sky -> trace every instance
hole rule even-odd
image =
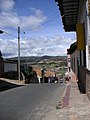
[[[18,31],[18,25],[20,28],[20,56],[41,56],[45,55],[56,56],[63,56],[67,54],[67,50],[74,41],[75,43],[76,36],[74,32],[65,32],[63,28],[63,25],[62,20],[60,14],[60,12],[58,8],[57,3],[55,3],[55,0],[0,0],[0,30],[2,30],[5,32],[2,34],[0,34],[0,49],[3,55],[3,57],[7,58],[8,57],[17,57],[18,55]]]

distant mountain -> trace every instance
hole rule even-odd
[[[29,61],[27,62],[38,62],[46,59],[51,60],[66,60],[67,57],[65,56],[29,56],[25,57],[20,57],[20,60],[25,62]],[[15,58],[10,58],[4,60],[10,60],[17,61],[18,59],[18,57],[13,57]]]
[[[45,59],[58,60],[64,60],[68,57],[64,56],[42,56],[40,59],[44,60]]]
[[[53,57],[51,56],[41,56],[40,59],[51,59]]]

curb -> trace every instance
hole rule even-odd
[[[66,94],[67,96],[66,92],[67,94],[68,87],[70,87],[70,83],[69,85],[68,83],[64,91],[60,101],[56,107],[56,109],[60,109],[64,107],[67,107],[69,104],[69,98],[68,101],[68,105],[65,104],[65,99],[67,101],[66,97],[67,98]],[[68,99],[70,95],[69,93],[68,97]]]
[[[70,95],[70,87],[72,86],[68,85],[64,96],[63,99],[63,107],[68,107],[69,103]]]
[[[25,85],[25,81],[23,80],[24,81],[14,80],[4,78],[0,78],[0,80],[6,82],[17,85]]]

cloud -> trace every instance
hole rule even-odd
[[[66,55],[67,50],[68,46],[75,41],[70,38],[68,38],[68,39],[61,35],[55,35],[51,37],[42,36],[38,37],[34,37],[26,40],[21,39],[21,44],[20,48],[21,52],[21,56],[33,56],[40,55],[38,56],[49,55]],[[30,29],[34,30],[39,26],[44,23],[47,19],[47,18],[44,14],[40,9],[35,9],[37,8],[32,7],[29,9],[31,14],[27,16],[22,16],[17,13],[14,8],[15,8],[15,0],[0,0],[0,27],[3,28],[7,28],[8,31],[8,26],[10,28],[17,28],[18,24],[19,25],[23,28],[22,29],[24,28],[24,30],[26,29]],[[15,37],[14,39],[0,39],[0,49],[4,56],[5,57],[13,57],[18,56],[18,41]],[[9,30],[13,30],[14,29],[9,29]],[[23,0],[19,0],[21,1]]]
[[[14,0],[0,0],[0,9],[3,11],[9,11],[13,10],[15,4]]]
[[[17,15],[16,13],[11,13],[13,12],[8,13],[10,12],[4,12],[4,10],[1,14],[0,19],[1,23],[0,21],[0,26],[3,27],[8,27],[15,28],[19,25],[20,21],[20,19]]]
[[[70,44],[71,44],[76,41],[74,40],[65,38],[62,36],[58,35],[58,36],[56,35],[52,37],[49,37],[49,38],[45,36],[35,37],[25,40],[26,39],[21,38],[20,45],[20,50],[21,56],[36,56],[40,55],[38,56],[48,55],[55,56],[60,55],[58,56],[66,55],[67,51],[67,48],[69,48]],[[1,52],[4,54],[2,55],[6,55],[3,57],[13,57],[18,56],[18,41],[15,37],[15,39],[5,40],[0,39],[0,46]],[[67,41],[67,45],[66,43]]]
[[[30,8],[31,12],[29,13],[33,13],[27,16],[21,16],[17,14],[19,13],[15,12],[14,8],[15,4],[14,0],[1,0],[0,7],[1,12],[0,13],[1,17],[0,15],[0,22],[1,20],[0,25],[2,27],[9,27],[13,28],[11,27],[16,28],[18,26],[23,27],[23,29],[26,28],[32,29],[34,30],[43,23],[44,23],[47,18],[43,13],[42,11],[33,7]]]
[[[17,39],[9,40],[5,39],[7,40],[0,40],[0,49],[4,57],[8,57],[17,56],[17,48],[18,50],[17,45]]]
[[[35,15],[27,16],[23,16],[19,17],[20,22],[20,26],[26,28],[30,28],[30,26],[33,30],[34,29],[41,25],[46,19],[46,17],[42,14],[38,14],[38,16],[36,11]]]
[[[36,13],[36,16],[42,16],[43,12],[42,14],[42,11],[33,7],[29,8],[35,13]]]

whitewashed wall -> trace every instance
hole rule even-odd
[[[70,54],[67,54],[67,59],[68,67],[68,71],[69,73],[69,68],[71,68],[71,58]]]
[[[80,62],[79,56],[79,52],[80,51],[76,50],[71,54],[71,60],[74,60],[70,62],[73,62],[71,63],[73,71],[74,71],[77,76],[78,74],[78,65]]]
[[[86,53],[87,66],[87,69],[90,70],[90,16],[87,16],[87,22],[88,26],[87,30],[88,28],[87,36],[87,40]]]
[[[15,71],[17,71],[17,63],[4,63],[4,72]]]

